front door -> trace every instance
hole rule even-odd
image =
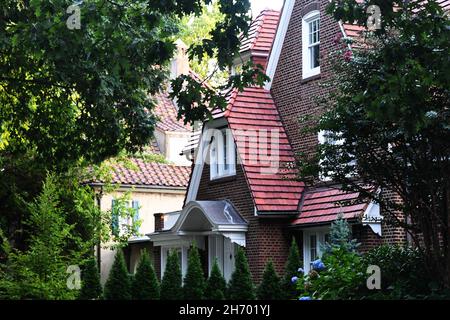
[[[303,268],[306,275],[311,269],[312,262],[321,257],[322,253],[322,245],[329,241],[329,226],[321,228],[308,229],[303,231],[303,248],[304,266]]]

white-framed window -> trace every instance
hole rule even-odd
[[[211,180],[213,180],[229,176],[232,176],[236,174],[236,161],[235,146],[232,134],[228,128],[218,130],[214,130],[214,134],[212,136],[210,148],[210,174]]]
[[[320,74],[320,12],[317,10],[310,12],[303,17],[302,22],[302,58],[303,70],[303,79],[305,79],[315,75]]]
[[[322,245],[329,241],[329,227],[324,227],[322,228],[317,228],[303,231],[303,246],[304,270],[305,274],[311,270],[312,262],[316,260],[322,256]]]

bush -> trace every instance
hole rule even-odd
[[[284,292],[282,292],[280,279],[277,274],[274,267],[272,261],[269,261],[266,266],[263,275],[262,280],[258,288],[257,295],[259,300],[279,300],[283,299]]]
[[[299,289],[301,298],[324,299],[334,300],[341,299],[359,299],[362,295],[366,287],[366,266],[360,255],[355,251],[359,244],[354,240],[351,239],[351,232],[347,222],[341,214],[337,220],[332,223],[330,233],[330,243],[326,243],[322,248],[323,253],[322,260],[319,259],[313,262],[313,269],[306,275],[293,282],[297,282],[297,288]]]
[[[97,266],[97,262],[95,258],[92,258],[87,260],[81,274],[82,286],[79,296],[79,300],[97,300],[102,298],[103,290],[100,281],[100,275]]]
[[[150,260],[149,254],[146,250],[142,250],[140,260],[137,268],[136,273],[132,282],[132,298],[135,300],[158,300],[160,297],[160,290],[158,281],[153,265]]]
[[[225,298],[226,286],[226,282],[221,272],[217,263],[217,259],[215,259],[212,268],[210,276],[207,281],[207,284],[205,292],[205,299],[210,300],[224,300]]]
[[[292,277],[297,276],[297,277],[302,275],[299,271],[303,264],[300,258],[299,249],[295,239],[293,237],[289,252],[289,255],[286,264],[284,276],[282,282],[282,287],[285,294],[285,299],[296,299],[299,293],[295,284],[291,281]]]
[[[359,299],[364,291],[366,283],[366,267],[361,257],[356,253],[347,251],[343,248],[333,248],[331,253],[324,256],[323,261],[319,260],[314,263],[319,268],[311,270],[306,276],[299,278],[298,288],[302,297],[306,296],[315,299],[340,300],[343,299]]]
[[[131,285],[130,276],[127,270],[123,253],[121,249],[117,249],[114,262],[111,269],[109,276],[105,285],[104,294],[105,299],[110,300],[131,300]]]
[[[184,279],[183,294],[185,300],[201,300],[204,298],[204,294],[206,283],[204,276],[199,253],[196,246],[192,246],[189,251],[188,262],[188,267],[186,275]]]
[[[235,263],[235,269],[233,273],[229,284],[228,293],[228,298],[231,300],[255,300],[255,291],[250,272],[248,262],[243,249],[239,247],[236,254]]]
[[[433,283],[429,274],[425,266],[425,259],[419,250],[408,246],[383,245],[369,251],[364,257],[364,259],[367,265],[378,265],[381,269],[381,290],[370,294],[370,298],[385,299],[408,299],[415,298],[422,299],[431,295],[436,296],[439,292],[434,292],[434,288],[438,286]]]
[[[167,260],[166,267],[163,278],[161,283],[161,287],[160,296],[161,300],[180,300],[183,298],[182,285],[182,276],[179,263],[178,253],[174,250],[169,253]]]

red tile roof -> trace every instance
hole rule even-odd
[[[280,16],[280,12],[278,11],[266,9],[261,12],[252,22],[247,36],[246,38],[242,40],[241,45],[240,52],[243,53],[249,51],[255,55],[261,55],[268,56],[270,52],[276,33],[277,28]]]
[[[325,186],[311,189],[305,193],[299,216],[297,219],[292,222],[292,225],[297,226],[303,226],[313,224],[330,223],[336,219],[341,212],[346,220],[357,219],[363,215],[369,204],[369,201],[362,201],[358,200],[359,196],[359,192],[345,192],[337,186]]]
[[[260,212],[293,212],[297,211],[304,187],[304,183],[294,180],[296,172],[292,169],[288,169],[289,164],[294,163],[294,155],[283,126],[277,109],[269,91],[262,88],[246,88],[243,92],[233,91],[225,116],[233,133],[239,155],[249,187],[252,193],[256,208]],[[256,143],[249,144],[249,136],[259,136]],[[272,141],[274,131],[280,136],[277,141]],[[267,134],[266,140],[261,140],[261,134]],[[275,163],[270,159],[273,155]],[[268,157],[263,157],[264,151]]]
[[[156,124],[157,128],[158,128],[164,131],[175,132],[188,132],[192,131],[189,125],[185,125],[182,120],[177,120],[177,108],[174,103],[172,99],[169,98],[168,93],[159,93],[154,96],[156,103],[153,113],[159,118]]]
[[[179,166],[145,161],[140,159],[133,158],[129,159],[133,165],[119,164],[114,165],[113,172],[113,178],[111,182],[116,184],[142,186],[165,187],[187,187],[191,170],[191,166]]]

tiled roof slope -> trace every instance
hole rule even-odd
[[[153,112],[158,118],[156,126],[163,131],[174,132],[188,132],[192,131],[190,125],[185,125],[182,120],[177,120],[177,108],[174,103],[172,99],[169,98],[168,93],[165,92],[154,95],[154,99],[156,100],[155,107]]]
[[[261,12],[252,22],[247,37],[242,40],[240,51],[242,53],[246,52],[250,50],[253,54],[257,55],[259,54],[263,55],[268,56],[272,46],[275,36],[280,16],[280,12],[278,11],[266,9]]]
[[[360,218],[368,207],[369,202],[365,201],[365,202],[358,201],[359,193],[357,192],[345,192],[336,186],[324,186],[310,189],[305,193],[299,216],[297,219],[292,222],[292,225],[299,226],[314,224],[329,223],[337,219],[338,215],[342,213],[345,219],[351,220]]]
[[[141,159],[131,158],[131,165],[115,165],[113,169],[113,178],[111,182],[115,184],[142,186],[165,187],[187,187],[191,170],[191,166],[181,166],[152,162],[147,162]]]
[[[267,212],[293,212],[297,211],[304,187],[304,183],[293,180],[296,172],[287,166],[295,161],[293,152],[283,126],[277,108],[268,90],[256,88],[247,88],[242,92],[235,91],[231,97],[229,105],[225,114],[236,143],[238,153],[257,209],[260,213]],[[256,145],[249,145],[249,136],[263,132],[267,132],[267,140],[262,144],[260,139]],[[278,141],[272,141],[272,130],[276,130],[279,135]],[[278,163],[271,162],[269,158],[278,153]],[[261,157],[261,149],[265,150],[267,158]]]

